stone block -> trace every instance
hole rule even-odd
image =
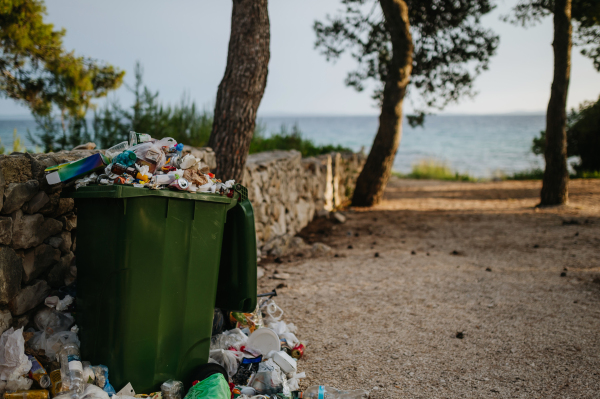
[[[21,315],[39,305],[46,297],[50,291],[50,287],[46,281],[42,280],[36,280],[33,284],[25,287],[10,301],[10,308],[13,315],[17,316]]]
[[[49,200],[39,211],[42,215],[47,216],[54,215],[59,207],[61,190],[57,190],[59,191],[54,192],[49,195]]]
[[[24,249],[33,247],[38,245],[42,242],[37,238],[37,232],[41,227],[44,222],[43,216],[39,214],[29,215],[24,215],[20,209],[12,213],[13,224],[12,245],[14,249]]]
[[[21,286],[22,272],[22,258],[18,256],[14,250],[10,247],[0,246],[0,305],[7,305],[11,300],[19,291]]]
[[[77,225],[77,215],[73,213],[69,213],[67,214],[62,216],[57,219],[63,223],[63,229],[69,231],[76,229]]]
[[[42,243],[45,239],[58,233],[62,230],[62,223],[54,219],[44,219],[41,214],[25,215],[20,209],[12,213],[13,226],[12,247],[16,249],[25,249],[37,246]]]
[[[0,335],[10,328],[12,324],[12,315],[9,310],[0,310]]]
[[[0,170],[6,183],[23,183],[32,179],[31,166],[31,162],[29,158],[22,154],[16,154],[14,155],[2,156],[0,159]]]
[[[45,206],[50,200],[48,195],[44,191],[40,191],[30,200],[23,207],[23,211],[28,214],[32,214],[37,212]]]
[[[2,209],[2,213],[9,214],[20,208],[28,201],[34,197],[38,192],[39,184],[37,180],[30,180],[24,183],[9,183],[4,192],[4,204]]]
[[[60,198],[58,204],[58,205],[54,212],[49,214],[48,216],[53,218],[71,212],[74,208],[74,199],[72,198]]]
[[[23,275],[22,277],[23,283],[27,284],[36,278],[50,266],[60,260],[61,251],[47,244],[42,244],[33,249],[25,251],[23,259]]]
[[[55,248],[59,248],[62,244],[63,240],[60,236],[55,236],[47,239],[45,242]]]
[[[6,245],[10,245],[12,240],[13,228],[13,221],[11,217],[0,217],[0,244]]]
[[[59,236],[62,240],[62,242],[59,248],[62,253],[66,253],[70,252],[72,244],[71,232],[67,231],[62,231]]]
[[[61,257],[58,263],[56,263],[49,273],[47,278],[48,282],[52,288],[59,288],[65,284],[65,279],[70,271],[70,267],[75,257],[73,253],[69,251],[69,253]]]

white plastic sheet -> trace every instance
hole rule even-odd
[[[16,330],[11,327],[10,329],[4,332],[0,338],[0,379],[7,381],[18,380],[19,377],[28,373],[31,368],[32,364],[25,353],[24,348],[25,341],[23,335],[23,328]]]

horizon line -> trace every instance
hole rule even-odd
[[[277,112],[269,112],[257,115],[257,119],[264,118],[287,118],[300,117],[304,118],[337,117],[377,117],[380,115],[376,113],[367,113],[361,114],[357,113],[353,114],[332,113],[328,114],[324,113],[299,113]],[[485,113],[451,112],[444,112],[428,114],[429,117],[434,116],[532,116],[545,115],[546,111],[511,111],[507,112]],[[0,120],[34,120],[33,116],[30,114],[0,114]]]

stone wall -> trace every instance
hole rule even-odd
[[[290,239],[311,221],[316,214],[324,214],[337,208],[349,200],[357,177],[365,161],[364,155],[349,153],[333,153],[316,157],[302,158],[299,151],[276,151],[253,154],[248,157],[243,182],[248,187],[250,199],[254,207],[258,245],[263,256],[270,253],[278,255],[285,251]]]
[[[46,297],[59,289],[74,282],[77,275],[75,260],[77,217],[73,199],[60,197],[64,185],[48,186],[43,170],[50,166],[83,158],[98,151],[72,151],[47,154],[26,154],[0,155],[0,334],[12,326],[16,328],[29,324]],[[249,155],[244,181],[255,209],[258,243],[263,254],[281,252],[290,238],[311,221],[315,214],[331,211],[345,201],[364,161],[362,155],[350,154],[334,154],[302,159],[298,151],[275,151]],[[211,167],[215,166],[214,153],[209,149],[192,149],[193,153]]]

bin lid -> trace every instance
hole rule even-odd
[[[192,193],[184,191],[180,191],[167,189],[155,190],[143,187],[135,187],[124,185],[92,185],[70,190],[63,189],[62,196],[72,198],[121,198],[144,197],[151,197],[149,196],[175,198],[199,201],[213,202],[230,204],[234,199],[238,199],[236,194],[233,199],[216,193]]]

